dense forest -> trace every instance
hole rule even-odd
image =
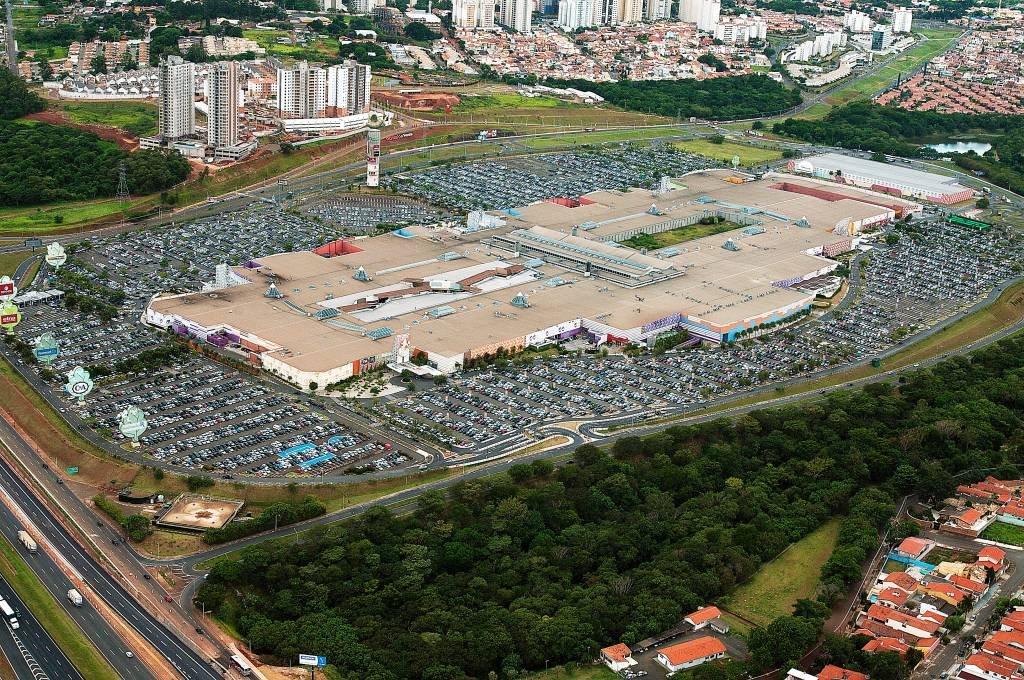
[[[31,113],[42,111],[46,105],[36,93],[28,89],[25,82],[5,68],[0,70],[0,120],[12,120]]]
[[[939,499],[952,488],[955,473],[995,467],[994,474],[1015,478],[1024,455],[1024,338],[1017,336],[968,357],[954,357],[930,369],[913,372],[899,386],[883,383],[831,394],[822,401],[753,412],[734,419],[674,427],[648,437],[619,439],[608,452],[587,444],[576,450],[572,464],[555,469],[547,460],[513,467],[507,475],[461,482],[449,491],[422,494],[416,512],[398,517],[378,507],[355,520],[313,530],[298,541],[269,542],[246,548],[237,560],[217,563],[196,598],[245,637],[256,652],[291,660],[298,652],[326,655],[345,680],[454,680],[516,677],[524,669],[595,658],[598,647],[619,641],[633,643],[673,625],[685,614],[724,595],[786,547],[834,516],[844,516],[836,551],[823,568],[818,600],[801,600],[792,614],[750,634],[751,659],[740,670],[755,672],[790,662],[818,637],[827,608],[859,575],[859,566],[905,492]],[[702,680],[719,677],[720,667],[701,669]]]
[[[866,102],[853,103],[834,109],[823,119],[811,120],[790,118],[773,126],[773,132],[817,143],[910,157],[920,155],[921,147],[919,140],[938,135],[944,136],[976,130],[992,133],[1003,133],[1020,129],[1024,122],[1024,116],[1012,116],[997,114],[975,115],[912,111]]]
[[[693,117],[715,120],[743,119],[780,113],[799,105],[802,100],[798,90],[787,88],[763,75],[746,75],[698,81],[691,80],[625,81],[602,83],[580,80],[548,80],[546,84],[558,87],[570,87],[596,92],[610,103],[629,110],[673,117]]]
[[[136,196],[163,190],[186,179],[190,171],[188,161],[178,154],[147,150],[129,153],[89,132],[68,127],[37,123],[27,124],[0,121],[0,206],[31,205],[55,201],[88,199],[113,196],[117,189],[119,163],[125,161],[130,192]]]

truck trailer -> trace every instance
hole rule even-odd
[[[83,598],[80,592],[73,588],[68,590],[67,595],[68,599],[73,605],[77,607],[81,607],[83,603]]]
[[[30,536],[28,532],[22,530],[18,532],[18,537],[20,541],[31,554],[36,554],[38,547],[36,541]]]

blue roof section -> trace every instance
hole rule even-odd
[[[366,337],[375,340],[377,340],[389,337],[394,333],[390,327],[380,327],[366,332]]]
[[[336,308],[324,308],[314,313],[314,317],[320,320],[324,320],[336,317],[339,313]]]
[[[304,443],[302,444],[285,449],[278,453],[279,458],[283,459],[312,450],[316,448],[315,444],[309,443]]]
[[[534,258],[525,262],[524,266],[528,268],[537,268],[542,266],[546,264],[545,260],[541,258]]]
[[[390,232],[393,234],[402,238],[415,238],[415,234],[408,230],[409,229],[401,228]]]
[[[522,216],[522,212],[516,209],[512,208],[502,210],[502,212],[510,216],[517,217]]]
[[[440,318],[452,314],[454,314],[456,310],[452,307],[448,306],[441,306],[428,311],[428,315],[434,318]]]
[[[325,462],[336,457],[334,453],[327,453],[312,459],[298,463],[298,468],[305,470],[320,463]]]
[[[440,261],[450,261],[460,259],[464,257],[462,254],[451,251],[447,251],[436,258]]]

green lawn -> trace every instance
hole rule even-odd
[[[581,667],[575,670],[566,670],[562,667],[545,671],[541,671],[525,676],[526,680],[621,680],[621,676],[614,673],[604,665],[593,665]]]
[[[1024,528],[1016,525],[1000,522],[995,522],[982,532],[981,537],[985,539],[1012,545],[1024,546]]]
[[[71,120],[77,123],[105,125],[120,128],[136,136],[145,136],[154,134],[157,129],[157,110],[156,105],[148,102],[127,101],[107,102],[83,102],[59,103],[56,108],[66,113]]]
[[[675,147],[681,150],[699,154],[719,161],[730,162],[734,156],[739,156],[741,166],[748,166],[759,165],[782,158],[782,150],[763,148],[737,142],[726,141],[721,144],[717,144],[705,139],[696,139],[676,143]]]
[[[527,97],[517,94],[489,94],[477,96],[460,96],[460,103],[452,110],[457,113],[481,109],[505,109],[509,110],[516,109],[555,108],[563,107],[575,108],[575,106],[563,102],[555,98],[543,96],[535,97]]]
[[[621,245],[636,249],[646,248],[650,251],[671,246],[688,241],[733,230],[743,226],[732,222],[727,221],[716,224],[697,224],[686,226],[655,234],[640,234],[622,242]]]
[[[926,554],[922,561],[929,564],[936,565],[942,562],[956,562],[973,563],[977,560],[977,556],[973,553],[965,551],[960,551],[949,548],[941,547],[935,547]]]
[[[831,555],[837,539],[840,521],[834,518],[792,546],[776,559],[762,567],[751,580],[738,588],[722,603],[730,610],[764,627],[780,616],[791,614],[793,605],[799,599],[812,597],[818,584],[820,568]]]
[[[930,59],[946,51],[950,45],[961,32],[959,29],[927,29],[920,32],[928,39],[903,53],[889,65],[870,76],[837,91],[827,98],[828,104],[834,106],[842,105],[853,100],[870,96],[895,79],[899,73],[907,73],[917,68]],[[810,110],[804,117],[809,117]]]
[[[85,678],[101,680],[115,680],[118,676],[56,600],[46,589],[6,538],[0,536],[0,572],[30,609],[35,617],[67,656],[73,665]]]
[[[9,234],[36,234],[91,222],[101,218],[119,214],[121,210],[121,203],[109,198],[104,200],[60,203],[21,208],[0,208],[0,233]],[[128,206],[129,209],[141,205],[150,199],[134,199]]]
[[[517,142],[523,145],[533,149],[564,147],[565,146],[624,142],[682,136],[691,133],[687,128],[650,128],[648,129],[626,129],[575,133],[526,138]]]
[[[270,53],[288,56],[298,55],[310,51],[307,47],[299,45],[285,45],[276,43],[276,39],[280,37],[291,37],[287,31],[277,30],[248,29],[243,31],[243,37],[256,41],[262,47],[266,49]]]
[[[17,252],[0,254],[0,276],[5,275],[13,275],[19,265],[31,255],[30,251],[19,251]]]

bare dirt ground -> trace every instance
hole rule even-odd
[[[51,124],[72,127],[94,133],[102,139],[116,143],[123,149],[134,152],[138,147],[138,138],[131,135],[120,129],[107,126],[77,123],[71,120],[65,113],[58,111],[44,111],[26,115],[25,118]]]

